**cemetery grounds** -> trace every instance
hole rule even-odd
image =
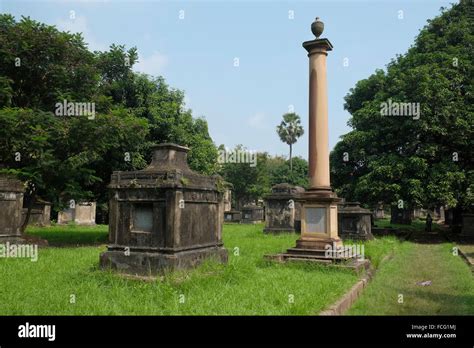
[[[264,260],[263,255],[282,252],[293,246],[298,234],[266,235],[262,233],[263,225],[225,224],[223,239],[229,254],[229,263],[225,266],[210,260],[195,270],[181,271],[154,278],[137,278],[99,269],[99,254],[107,248],[107,226],[101,225],[91,227],[75,226],[28,227],[27,233],[49,240],[49,247],[41,248],[36,262],[26,259],[0,259],[0,315],[316,315],[334,303],[356,283],[359,276],[350,270],[307,263],[279,264]],[[374,278],[346,315],[474,315],[474,283],[470,267],[455,251],[457,246],[445,239],[446,231],[435,225],[437,237],[430,240],[423,239],[424,221],[415,221],[411,226],[392,225],[410,232],[409,240],[400,240],[393,236],[377,237],[376,240],[364,242],[365,257],[369,258],[376,271]],[[377,220],[379,226],[389,225],[388,220]],[[463,250],[474,251],[474,246],[462,245]]]

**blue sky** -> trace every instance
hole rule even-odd
[[[194,116],[202,116],[207,119],[211,136],[217,145],[224,144],[229,147],[242,143],[249,149],[284,155],[288,155],[288,146],[280,141],[274,129],[291,106],[301,117],[305,130],[307,126],[308,98],[308,58],[301,42],[315,38],[309,28],[315,17],[319,16],[326,26],[322,37],[328,38],[334,46],[328,57],[329,136],[330,149],[336,144],[340,136],[350,131],[347,122],[350,115],[343,109],[344,97],[357,81],[367,77],[379,68],[383,68],[397,54],[405,53],[427,20],[438,15],[440,6],[448,7],[453,1],[428,0],[394,1],[348,1],[207,1],[201,0],[189,1],[106,1],[0,0],[1,13],[10,13],[18,18],[22,15],[74,32],[83,32],[91,50],[106,50],[111,43],[137,47],[141,59],[135,69],[153,75],[163,75],[171,86],[185,91],[187,107],[192,108]],[[294,146],[294,154],[307,158],[307,133]],[[237,57],[240,66],[234,66]],[[70,19],[73,10],[75,19]],[[345,57],[349,65],[344,66]]]

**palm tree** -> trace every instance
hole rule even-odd
[[[276,129],[281,141],[289,145],[290,149],[290,153],[289,157],[290,161],[290,171],[292,171],[292,145],[296,143],[298,138],[304,134],[304,130],[301,124],[300,117],[295,113],[287,113],[283,115],[283,121],[278,125]]]

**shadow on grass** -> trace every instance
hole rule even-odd
[[[427,314],[432,315],[472,315],[474,308],[474,295],[466,294],[453,294],[444,292],[442,293],[434,291],[430,291],[430,289],[420,288],[419,290],[415,289],[407,289],[403,290],[403,295],[414,303],[414,313],[422,309],[418,306],[419,301],[428,301],[433,305],[428,308],[437,307],[436,312],[427,311]],[[420,315],[426,314],[422,312],[421,311]]]

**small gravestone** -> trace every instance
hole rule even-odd
[[[445,210],[445,224],[450,226],[453,225],[454,214],[454,210],[451,208]]]
[[[232,192],[230,188],[227,184],[226,186],[227,186],[224,192],[223,198],[224,202],[224,212],[227,212],[232,210]]]
[[[294,201],[300,193],[304,192],[303,188],[284,183],[275,185],[272,188],[272,193],[266,196],[265,197],[265,217],[266,225],[264,229],[264,233],[301,232],[301,203]]]
[[[374,214],[376,219],[384,219],[385,217],[385,213],[383,209],[375,209]]]
[[[443,221],[445,220],[445,216],[444,207],[442,206],[436,206],[431,212],[430,210],[431,217],[432,215],[433,220],[438,221]]]
[[[96,224],[95,220],[96,218],[96,202],[77,202],[74,206],[64,210],[58,213],[58,224],[63,225],[73,223],[84,226],[91,226]]]
[[[393,224],[411,224],[412,220],[412,209],[400,208],[393,206],[391,208],[391,218],[390,223]]]
[[[21,235],[22,210],[23,206],[24,185],[22,182],[11,176],[6,174],[0,174],[0,243],[22,243],[24,240]]]
[[[51,225],[51,209],[52,203],[48,202],[38,199],[32,206],[29,220],[28,225],[32,225],[39,226],[43,227]],[[23,208],[22,215],[22,225],[28,213],[28,208]]]
[[[224,214],[224,221],[226,222],[230,222],[239,223],[241,220],[241,211],[231,210],[230,211],[226,211]]]
[[[253,204],[248,204],[243,207],[241,213],[241,222],[244,223],[259,223],[263,221],[264,219],[264,207]]]
[[[439,209],[439,220],[444,222],[445,220],[445,210],[443,206],[440,206]]]
[[[374,210],[374,215],[375,219],[384,219],[385,217],[384,207],[383,203],[378,203],[375,209]]]
[[[445,224],[450,226],[452,232],[456,233],[460,233],[462,230],[462,215],[463,213],[462,208],[458,207],[454,207],[452,208],[446,209],[445,214]]]
[[[462,219],[461,236],[466,237],[474,237],[474,213],[463,213],[462,215]]]
[[[372,227],[371,222],[371,212],[368,210],[361,207],[359,202],[345,202],[338,210],[338,231],[339,235],[343,240],[347,239],[354,240],[369,240],[374,238],[371,231]]]
[[[423,213],[421,208],[414,208],[413,211],[413,218],[416,219],[421,218],[423,217]]]
[[[127,172],[114,172],[111,177],[109,211],[109,249],[100,256],[100,264],[102,268],[112,268],[124,273],[144,275],[158,274],[170,270],[195,267],[207,259],[212,258],[223,263],[227,263],[227,251],[222,244],[222,229],[224,214],[222,179],[217,176],[205,176],[194,172],[188,167],[187,160],[188,148],[174,144],[161,144],[154,147],[152,163],[144,170]]]

